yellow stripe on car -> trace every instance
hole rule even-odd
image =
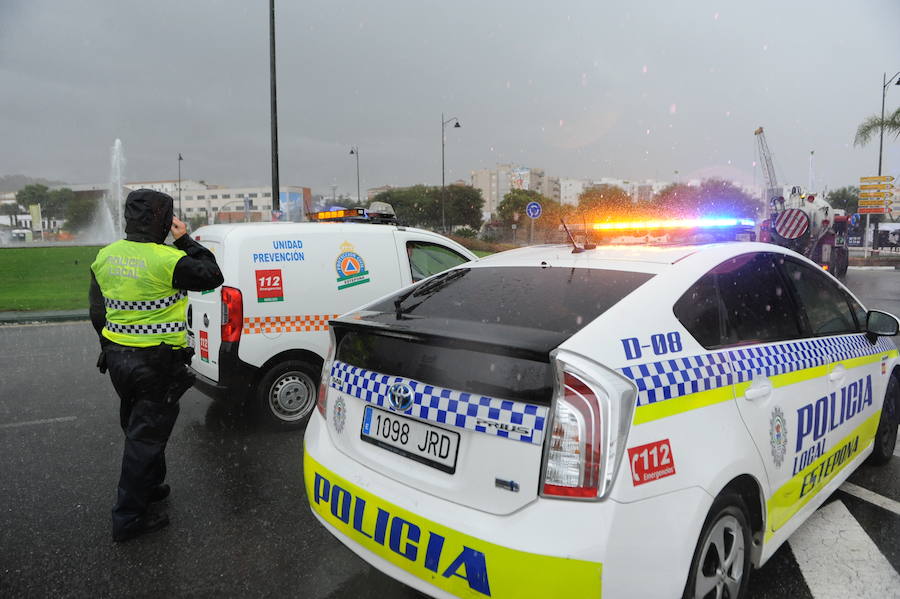
[[[676,399],[643,405],[636,408],[633,420],[634,424],[641,424],[669,417],[678,414],[720,403],[734,399],[734,392],[731,385],[709,390],[683,396]]]
[[[831,450],[809,465],[777,490],[767,502],[767,524],[766,541],[817,494],[848,464],[872,443],[878,426],[881,410],[879,409],[870,416],[847,436],[833,446]]]
[[[304,474],[307,496],[313,511],[351,541],[417,577],[458,597],[543,598],[558,596],[564,585],[566,597],[598,599],[601,595],[602,567],[600,563],[529,553],[494,544],[459,532],[427,519],[384,500],[328,470],[304,451]]]
[[[718,388],[690,394],[664,401],[642,405],[636,408],[632,422],[636,425],[646,423],[731,400],[736,397],[742,397],[752,382],[745,382],[734,385],[728,385]],[[842,365],[848,370],[898,356],[897,349],[886,353],[881,353],[832,363],[824,365],[769,377],[774,388],[779,388],[826,376],[834,370],[837,365]]]

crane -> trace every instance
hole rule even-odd
[[[754,131],[759,157],[765,180],[765,219],[761,224],[760,239],[788,248],[803,254],[839,278],[846,274],[849,255],[846,241],[848,218],[842,211],[834,211],[824,199],[812,193],[805,193],[800,186],[792,186],[787,199],[783,196],[783,188],[778,184],[772,154],[768,146],[763,128],[761,125]],[[810,150],[810,187],[814,179],[813,162],[814,152]]]
[[[754,134],[757,140],[757,148],[759,156],[759,160],[762,168],[765,181],[765,187],[764,198],[767,204],[774,198],[782,195],[782,191],[778,184],[771,151],[768,146],[763,128],[762,125],[755,130]]]

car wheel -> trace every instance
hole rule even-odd
[[[275,427],[285,429],[296,429],[304,427],[316,403],[316,397],[320,372],[313,365],[297,360],[289,360],[273,366],[260,380],[257,386],[257,411],[263,422]]]
[[[898,417],[900,417],[900,382],[895,375],[890,375],[881,414],[873,445],[873,451],[867,461],[873,465],[883,465],[890,461],[893,455],[897,441],[898,431]]]
[[[683,597],[687,599],[737,599],[744,597],[750,572],[751,533],[748,522],[746,505],[740,495],[728,494],[719,497],[715,500],[703,526],[691,565],[687,583]]]

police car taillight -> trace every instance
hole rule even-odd
[[[548,432],[544,448],[542,494],[546,497],[595,500],[604,499],[610,492],[622,458],[635,406],[636,389],[633,383],[618,373],[578,356],[571,356],[556,352],[553,361],[558,375]]]
[[[329,386],[329,382],[331,378],[331,369],[335,354],[336,339],[333,330],[331,330],[329,348],[323,365],[318,392],[317,401],[317,409],[323,417],[326,417],[327,407],[327,395]]]
[[[556,496],[589,498],[598,496],[602,453],[602,414],[597,395],[585,383],[570,373],[563,373],[563,387],[555,402],[546,463],[543,494]]]
[[[239,289],[223,286],[221,289],[222,313],[221,323],[221,342],[235,342],[239,341],[242,330],[243,313],[242,306],[242,295]]]

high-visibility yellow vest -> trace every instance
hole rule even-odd
[[[106,308],[106,323],[102,331],[104,337],[120,345],[139,347],[155,346],[164,343],[180,348],[187,346],[186,322],[187,294],[172,287],[173,274],[176,263],[187,254],[183,251],[167,245],[119,240],[101,249],[91,267],[102,292]]]

